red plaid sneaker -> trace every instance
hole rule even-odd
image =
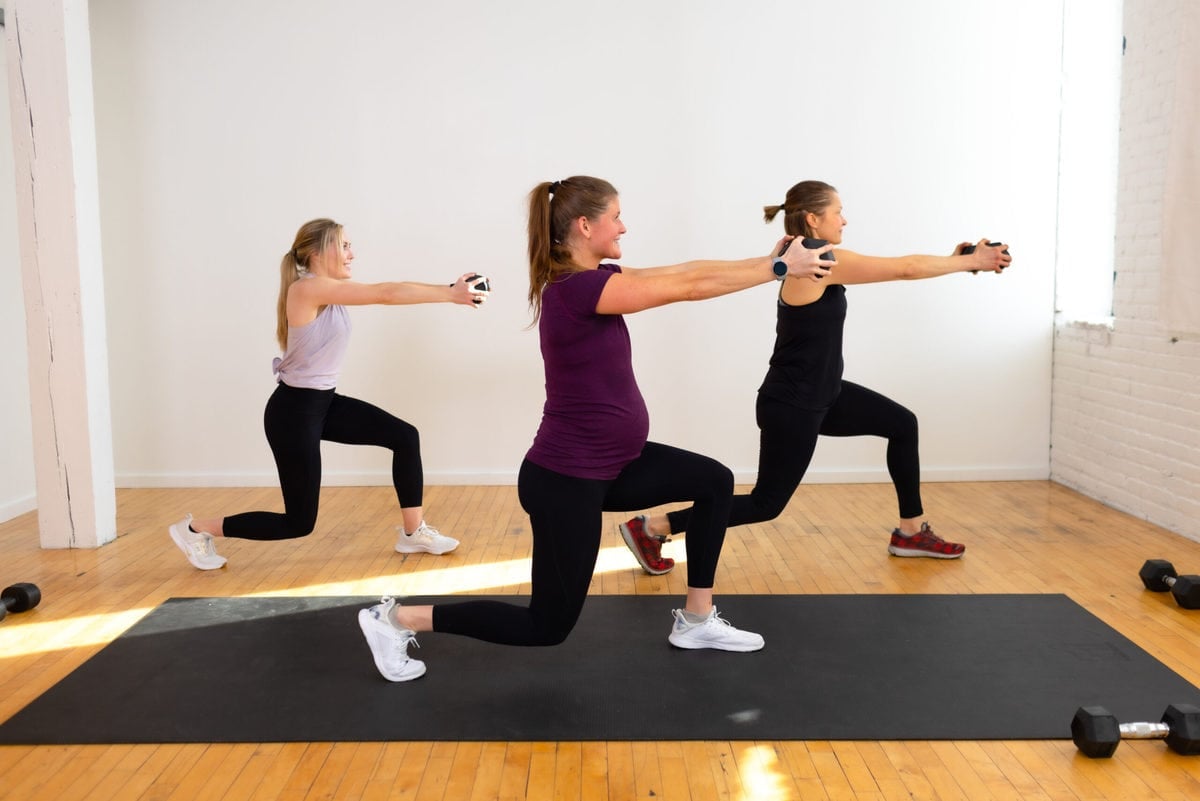
[[[650,533],[646,526],[647,516],[641,515],[619,525],[619,529],[623,539],[645,572],[652,575],[661,575],[671,571],[675,563],[673,559],[661,557],[661,546],[668,538]]]
[[[892,533],[888,551],[891,555],[903,557],[927,557],[943,559],[955,559],[961,557],[965,550],[965,545],[945,541],[935,534],[927,523],[922,523],[919,532],[911,536],[904,536],[899,529],[895,529]]]

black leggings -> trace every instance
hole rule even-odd
[[[924,513],[921,499],[917,418],[911,411],[885,396],[854,383],[843,381],[840,393],[832,405],[824,410],[801,409],[760,394],[756,406],[756,417],[760,432],[760,451],[757,483],[749,495],[734,495],[729,527],[772,520],[781,514],[804,476],[815,450],[818,435],[841,437],[872,435],[887,438],[886,465],[897,495],[899,514],[902,519],[916,518]],[[668,513],[671,533],[689,531],[691,508]]]
[[[523,461],[518,478],[519,500],[530,518],[533,535],[532,594],[528,607],[494,601],[466,601],[433,607],[433,631],[458,634],[496,643],[523,646],[551,646],[563,642],[573,628],[583,608],[599,552],[603,512],[635,510],[670,502],[692,501],[692,527],[686,542],[689,588],[712,589],[725,532],[733,489],[732,471],[711,458],[649,441],[640,455],[611,480],[575,478]]]
[[[314,529],[317,517],[321,478],[321,440],[346,444],[379,446],[393,450],[392,479],[401,508],[422,506],[423,474],[418,433],[415,427],[366,402],[336,394],[335,390],[295,388],[279,383],[267,403],[264,414],[264,429],[276,462],[284,503],[284,514],[260,511],[243,513],[223,518],[224,536],[255,540],[282,540],[306,536]]]

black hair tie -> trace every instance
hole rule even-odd
[[[558,191],[561,186],[561,181],[555,181],[550,184],[549,189],[549,193],[552,195]]]

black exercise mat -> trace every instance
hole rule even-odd
[[[1200,704],[1200,691],[1064,595],[728,595],[718,600],[725,618],[764,635],[767,648],[752,654],[675,650],[667,641],[674,599],[658,596],[593,596],[569,641],[554,648],[511,648],[448,635],[422,634],[416,656],[427,661],[429,672],[418,680],[394,685],[379,677],[356,622],[356,612],[376,598],[171,599],[0,727],[0,744],[429,740],[510,741],[649,740],[791,740],[1068,739],[1070,719],[1078,705],[1103,704],[1124,720],[1157,720],[1168,703]],[[463,600],[458,598],[408,599],[409,603]]]

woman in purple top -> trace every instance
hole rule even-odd
[[[688,592],[683,608],[672,611],[675,621],[668,638],[675,647],[751,651],[763,648],[762,636],[735,628],[719,616],[713,604],[713,585],[734,489],[730,469],[707,457],[647,440],[649,417],[632,370],[630,337],[622,315],[680,301],[713,298],[789,275],[815,280],[827,273],[817,261],[822,250],[791,248],[782,260],[766,256],[736,261],[701,261],[648,269],[623,268],[603,261],[621,259],[620,237],[625,231],[616,190],[605,180],[580,176],[538,185],[531,193],[529,219],[530,303],[537,318],[545,372],[546,397],[541,424],[519,471],[518,493],[533,530],[532,593],[528,607],[494,601],[471,601],[433,606],[399,606],[392,597],[359,612],[359,621],[381,675],[394,682],[414,679],[425,673],[425,663],[408,657],[407,649],[417,632],[432,631],[459,634],[505,645],[546,646],[562,643],[576,623],[585,601],[600,547],[603,512],[678,501],[694,503],[688,539]]]
[[[392,478],[404,521],[394,550],[403,553],[426,552],[442,555],[459,544],[423,522],[423,474],[417,428],[366,402],[338,394],[335,390],[351,329],[346,306],[376,304],[392,305],[449,302],[477,307],[487,296],[477,289],[478,276],[464,275],[451,285],[396,282],[365,284],[350,280],[354,254],[340,224],[325,218],[304,223],[282,260],[276,336],[283,353],[272,365],[279,380],[264,412],[264,428],[277,465],[285,509],[283,513],[260,511],[196,520],[190,515],[168,528],[171,537],[195,568],[206,570],[222,568],[227,561],[214,550],[213,537],[271,540],[298,538],[311,533],[316,523],[321,479],[320,441],[384,447],[393,451]]]

